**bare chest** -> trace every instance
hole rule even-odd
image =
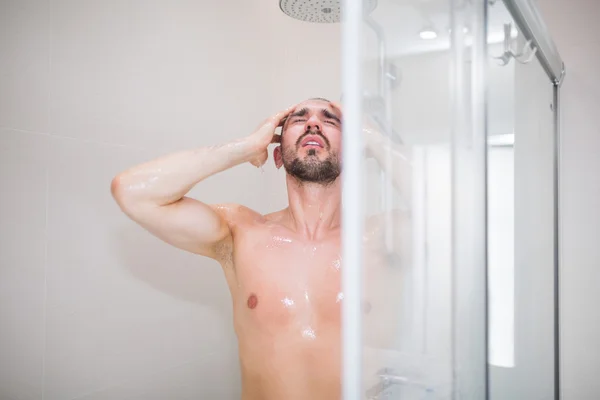
[[[269,336],[285,331],[304,339],[315,339],[323,332],[339,328],[342,297],[340,272],[341,264],[339,237],[317,242],[298,240],[286,235],[275,235],[271,232],[254,232],[254,234],[237,238],[234,259],[236,274],[236,286],[234,298],[234,305],[236,324],[239,329],[252,328],[254,332],[260,332]]]

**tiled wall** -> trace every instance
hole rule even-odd
[[[596,0],[539,0],[539,6],[551,33],[567,66],[567,73],[562,89],[562,128],[561,211],[562,215],[561,244],[561,292],[562,398],[566,400],[594,400],[600,397],[600,381],[598,377],[600,362],[597,349],[600,336],[600,313],[597,306],[600,302],[600,213],[597,208],[600,203],[600,180],[597,175],[600,170],[600,86],[599,74],[600,66],[600,2]]]
[[[320,26],[310,31],[279,13],[276,2],[233,0],[222,2],[138,0],[124,1],[4,0],[0,6],[0,400],[43,399],[238,399],[239,377],[229,298],[218,264],[168,247],[124,218],[110,197],[110,179],[122,169],[165,152],[224,141],[246,135],[268,114],[310,95],[339,98],[339,47],[313,45],[325,36],[338,41],[338,26]],[[600,188],[596,173],[600,168],[600,87],[596,75],[600,63],[599,2],[595,0],[539,0],[539,5],[569,70],[563,89],[562,252],[562,339],[563,393],[566,400],[588,400],[600,393],[597,375],[600,366],[593,350],[600,335],[598,304],[600,215],[595,210],[600,198]],[[263,174],[249,166],[241,166],[202,183],[192,194],[208,202],[240,202],[264,212],[284,205],[283,176],[267,166]],[[283,41],[294,32],[307,40]]]
[[[233,0],[225,2],[137,0],[9,0],[0,2],[0,400],[142,400],[240,399],[240,380],[229,293],[218,263],[171,248],[141,229],[122,214],[110,195],[110,179],[125,168],[167,152],[223,142],[248,134],[267,116],[307,96],[339,97],[339,25],[321,26],[302,34],[306,41],[286,41],[303,26],[280,13],[276,2]],[[283,173],[268,165],[262,171],[245,164],[204,181],[191,194],[207,202],[238,202],[261,211],[273,210],[286,202]],[[325,48],[311,45],[326,34],[330,41]]]

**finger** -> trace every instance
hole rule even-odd
[[[343,112],[342,105],[340,103],[333,101],[329,103],[331,104],[331,106],[339,111],[340,113]]]
[[[277,127],[282,126],[285,121],[289,116],[295,109],[297,105],[293,105],[279,112],[272,117],[272,121],[273,121],[275,126]]]
[[[290,116],[286,116],[282,118],[277,126],[278,127],[282,127],[284,126],[286,122],[289,117]]]
[[[268,152],[265,151],[265,154],[262,155],[258,157],[251,161],[251,164],[258,168],[259,168],[265,164],[268,158]]]

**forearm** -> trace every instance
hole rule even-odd
[[[120,174],[113,180],[111,189],[114,196],[121,203],[146,204],[162,206],[176,202],[185,196],[196,184],[210,176],[250,160],[250,142],[246,139],[226,143],[219,146],[203,147],[191,150],[170,154],[132,168]]]

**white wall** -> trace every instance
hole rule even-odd
[[[448,143],[451,125],[450,89],[450,75],[451,55],[449,51],[436,52],[400,57],[392,61],[399,67],[400,75],[400,84],[391,94],[395,103],[394,127],[408,143],[414,144],[437,143]],[[514,65],[501,66],[495,62],[489,61],[488,87],[490,102],[488,106],[489,113],[488,128],[490,135],[494,135],[512,133],[514,128]],[[490,44],[490,54],[502,54],[502,44]]]
[[[551,106],[553,99],[553,86],[538,60],[534,59],[529,64],[515,64],[515,88],[514,119],[515,123],[514,168],[514,203],[514,310],[508,310],[514,312],[514,335],[515,363],[509,368],[490,367],[490,391],[492,399],[523,399],[540,400],[554,398],[554,231],[553,227],[555,202],[553,193],[554,175],[553,165],[554,147],[554,116]],[[497,182],[490,179],[489,195],[493,195]],[[495,233],[490,223],[490,236]],[[498,168],[490,162],[489,169]],[[490,258],[494,256],[492,247],[489,254]],[[491,281],[492,288],[496,282]],[[498,172],[510,173],[506,170]]]
[[[596,0],[539,0],[539,6],[553,38],[567,67],[567,73],[562,89],[561,202],[561,338],[562,398],[566,400],[592,400],[600,397],[600,360],[597,349],[600,336],[600,313],[597,308],[600,301],[600,247],[600,213],[597,208],[600,203],[600,181],[597,176],[600,168],[600,82],[598,75],[600,64],[600,27],[597,22],[600,17],[600,3]]]
[[[310,95],[339,99],[339,25],[307,26],[280,13],[276,1],[259,3],[237,0],[207,5],[197,1],[121,1],[13,0],[0,3],[0,287],[0,399],[144,399],[239,398],[237,359],[227,287],[216,263],[172,249],[141,230],[122,215],[110,197],[109,180],[122,169],[168,151],[221,142],[247,134],[267,115]],[[600,87],[594,75],[600,62],[600,43],[594,33],[600,4],[594,0],[540,0],[540,6],[569,69],[563,90],[563,252],[562,291],[563,387],[565,399],[590,400],[600,391],[596,374],[600,367],[592,349],[600,333],[600,321],[594,305],[600,301],[597,295],[600,215],[592,212],[600,194],[594,171],[599,170]],[[284,205],[283,174],[268,165],[263,173],[249,166],[240,166],[200,185],[192,194],[208,202],[237,201],[264,212]],[[429,117],[400,122],[427,132],[435,129],[414,122],[439,124],[442,120]],[[404,76],[404,91],[411,83],[410,74]],[[445,89],[446,81],[429,81]],[[500,123],[510,121],[500,115],[494,119]],[[447,77],[445,68],[438,77]]]
[[[217,143],[248,135],[267,116],[308,96],[339,97],[339,25],[322,26],[309,31],[279,12],[277,2],[234,0],[225,2],[177,1],[126,1],[13,0],[0,2],[0,286],[0,400],[224,399],[240,398],[240,382],[230,300],[224,278],[216,262],[176,250],[149,235],[122,214],[110,195],[110,179],[123,169],[166,152]],[[265,212],[285,203],[283,172],[268,164],[264,173],[246,164],[203,182],[191,194],[208,202],[238,202]]]

